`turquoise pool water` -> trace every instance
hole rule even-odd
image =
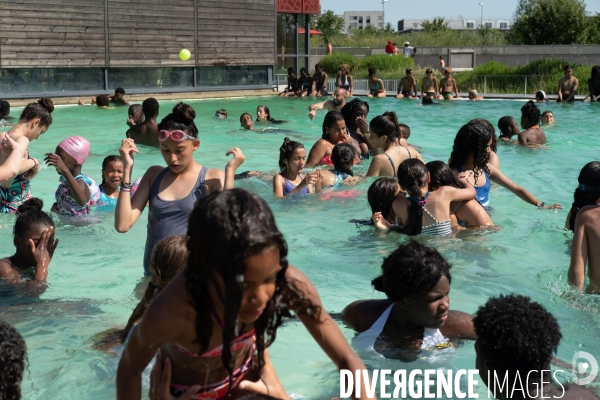
[[[437,249],[453,263],[451,308],[472,313],[491,296],[513,292],[527,295],[546,306],[558,319],[564,336],[557,356],[570,362],[574,352],[582,350],[599,357],[600,301],[592,297],[573,294],[566,284],[570,236],[562,230],[581,166],[598,158],[598,104],[550,104],[541,108],[554,111],[557,123],[547,129],[548,147],[537,150],[501,145],[498,151],[504,173],[546,203],[562,203],[566,210],[540,211],[496,185],[491,192],[492,219],[501,229],[496,232],[463,232],[451,238],[419,239]],[[81,227],[59,221],[56,235],[61,241],[49,269],[49,287],[39,300],[24,300],[7,288],[0,288],[0,317],[15,325],[27,341],[29,365],[22,384],[25,399],[114,399],[117,358],[90,348],[90,336],[111,327],[123,327],[137,301],[133,291],[141,278],[146,225],[145,213],[127,235],[113,230],[113,212],[95,212],[102,222]],[[370,280],[378,275],[382,258],[394,250],[403,237],[395,234],[382,235],[370,227],[356,226],[347,220],[370,217],[365,193],[371,181],[359,184],[360,198],[325,202],[317,196],[283,200],[273,198],[270,179],[253,178],[236,182],[237,186],[256,192],[269,202],[290,248],[289,261],[305,272],[317,287],[327,311],[337,313],[355,299],[382,298],[370,285]],[[241,169],[274,172],[277,168],[278,150],[285,136],[303,142],[308,150],[321,135],[322,112],[313,123],[306,117],[310,99],[282,99],[275,97],[189,101],[196,111],[202,144],[195,157],[202,165],[223,168],[227,160],[225,153],[228,148],[239,145],[247,158]],[[372,100],[369,119],[387,110],[395,110],[400,120],[411,127],[410,143],[421,147],[424,160],[448,159],[456,131],[471,118],[482,117],[494,123],[503,115],[518,116],[522,101],[447,102],[441,106],[421,107],[416,101]],[[272,359],[287,392],[299,398],[319,399],[339,395],[339,375],[327,356],[323,353],[301,324],[292,321],[282,327],[272,348]],[[126,130],[127,107],[105,110],[89,107],[58,107],[53,114],[54,123],[47,133],[29,146],[33,156],[40,159],[66,137],[80,134],[91,140],[92,152],[82,171],[99,181],[102,158],[116,152]],[[434,363],[431,357],[414,363],[386,360],[376,354],[360,353],[370,368],[411,369],[428,365],[458,368],[474,368],[475,354],[470,341],[450,355]],[[280,129],[260,133],[240,130],[238,116],[243,112],[254,113],[258,104],[268,105],[274,118],[289,121]],[[33,182],[34,195],[43,199],[49,211],[58,182],[54,168],[42,170]],[[142,148],[133,171],[137,178],[151,165],[164,164],[158,149]],[[12,254],[12,216],[0,215],[0,257]],[[217,108],[226,108],[232,118],[219,121],[212,116]],[[160,116],[166,115],[176,102],[161,102]],[[351,330],[341,327],[348,341],[355,335]],[[368,164],[357,167],[357,172],[366,172]]]

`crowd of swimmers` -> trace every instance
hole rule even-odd
[[[350,345],[323,305],[311,280],[288,262],[287,244],[266,201],[246,190],[234,188],[234,178],[245,157],[239,148],[230,148],[225,156],[232,156],[223,169],[202,166],[193,156],[199,145],[196,110],[181,101],[158,123],[159,103],[151,98],[128,108],[127,131],[117,154],[104,158],[100,185],[82,171],[92,145],[82,136],[69,136],[44,156],[43,163],[56,169],[61,179],[50,210],[64,218],[83,218],[98,204],[113,206],[115,231],[128,232],[148,206],[148,228],[143,261],[144,275],[150,278],[144,296],[123,329],[100,332],[93,346],[104,349],[124,345],[117,372],[117,398],[140,398],[142,371],[157,354],[150,393],[187,398],[223,398],[250,390],[277,398],[288,398],[270,361],[268,348],[285,318],[294,313],[339,369],[366,369],[355,350],[371,347],[383,353],[392,345],[406,362],[417,359],[420,352],[453,347],[457,339],[474,339],[479,373],[493,370],[511,375],[538,370],[528,384],[545,386],[547,393],[560,390],[538,372],[548,369],[562,337],[556,319],[541,305],[523,296],[510,295],[491,298],[472,315],[450,308],[451,265],[434,249],[416,241],[406,241],[384,259],[380,276],[372,281],[373,288],[386,294],[385,300],[357,300],[342,310],[341,319],[358,333]],[[537,209],[560,208],[559,204],[547,205],[501,172],[497,147],[506,142],[538,147],[547,140],[541,128],[542,114],[533,100],[522,105],[519,125],[514,117],[506,116],[497,121],[501,134],[498,138],[493,125],[485,119],[473,119],[458,129],[447,160],[424,160],[417,148],[408,143],[412,130],[391,110],[369,119],[369,103],[357,97],[347,102],[349,89],[338,87],[331,99],[308,106],[311,119],[320,110],[325,110],[321,137],[309,148],[286,137],[279,149],[278,170],[271,179],[275,197],[311,195],[329,187],[347,187],[367,177],[376,177],[367,192],[373,229],[415,236],[446,236],[459,229],[496,229],[489,215],[491,182],[504,187]],[[53,102],[45,98],[27,105],[13,127],[1,136],[0,175],[0,211],[16,214],[13,231],[15,252],[0,259],[0,278],[14,285],[46,281],[51,261],[58,244],[53,217],[43,211],[43,202],[32,195],[31,184],[41,165],[28,151],[28,144],[46,132],[52,124]],[[600,294],[600,162],[593,161],[581,169],[565,228],[574,232],[568,282],[579,291]],[[11,326],[0,322],[0,385],[19,399],[25,354],[25,342]],[[133,169],[139,143],[158,147],[166,165],[151,166],[135,181]],[[260,104],[256,112],[256,122],[277,124],[268,107]],[[570,386],[564,398],[596,398],[591,392]],[[253,130],[254,118],[247,112],[240,117],[242,127]],[[369,163],[365,177],[353,171],[357,163]],[[227,118],[227,110],[218,109],[214,118]],[[407,73],[406,84],[415,84]],[[586,264],[589,284],[585,286]]]

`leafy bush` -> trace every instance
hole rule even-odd
[[[337,52],[333,52],[333,53],[322,58],[320,61],[326,73],[331,74],[337,74],[340,65],[344,64],[348,64],[352,73],[359,65],[359,59],[353,55],[347,53]]]
[[[360,65],[361,69],[367,69],[371,67],[376,67],[377,71],[386,72],[398,72],[403,69],[410,68],[414,68],[414,61],[412,58],[403,56],[403,55],[398,56],[380,55],[372,55],[364,58],[360,60]]]

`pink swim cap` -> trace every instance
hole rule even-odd
[[[81,165],[85,162],[89,154],[90,148],[90,144],[88,140],[80,136],[72,136],[67,138],[60,142],[58,146],[62,149],[68,154],[73,157],[78,164]]]

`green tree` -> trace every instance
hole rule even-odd
[[[329,38],[335,35],[339,35],[344,28],[344,19],[334,14],[334,12],[328,9],[326,12],[320,15],[317,21],[316,26],[317,29],[322,32],[325,38]]]
[[[589,17],[590,31],[588,43],[600,43],[600,13],[597,13],[595,16]]]
[[[515,21],[507,38],[510,44],[540,45],[545,44],[572,44],[587,43],[590,37],[590,19],[586,13],[584,0],[520,0],[514,15]]]
[[[382,30],[384,32],[388,34],[394,33],[395,31],[391,24],[391,23],[388,22]]]
[[[428,33],[443,31],[446,31],[450,29],[449,25],[446,23],[443,17],[437,17],[439,18],[435,18],[431,21],[427,20],[425,20],[421,22],[421,26],[423,27],[423,32]]]

